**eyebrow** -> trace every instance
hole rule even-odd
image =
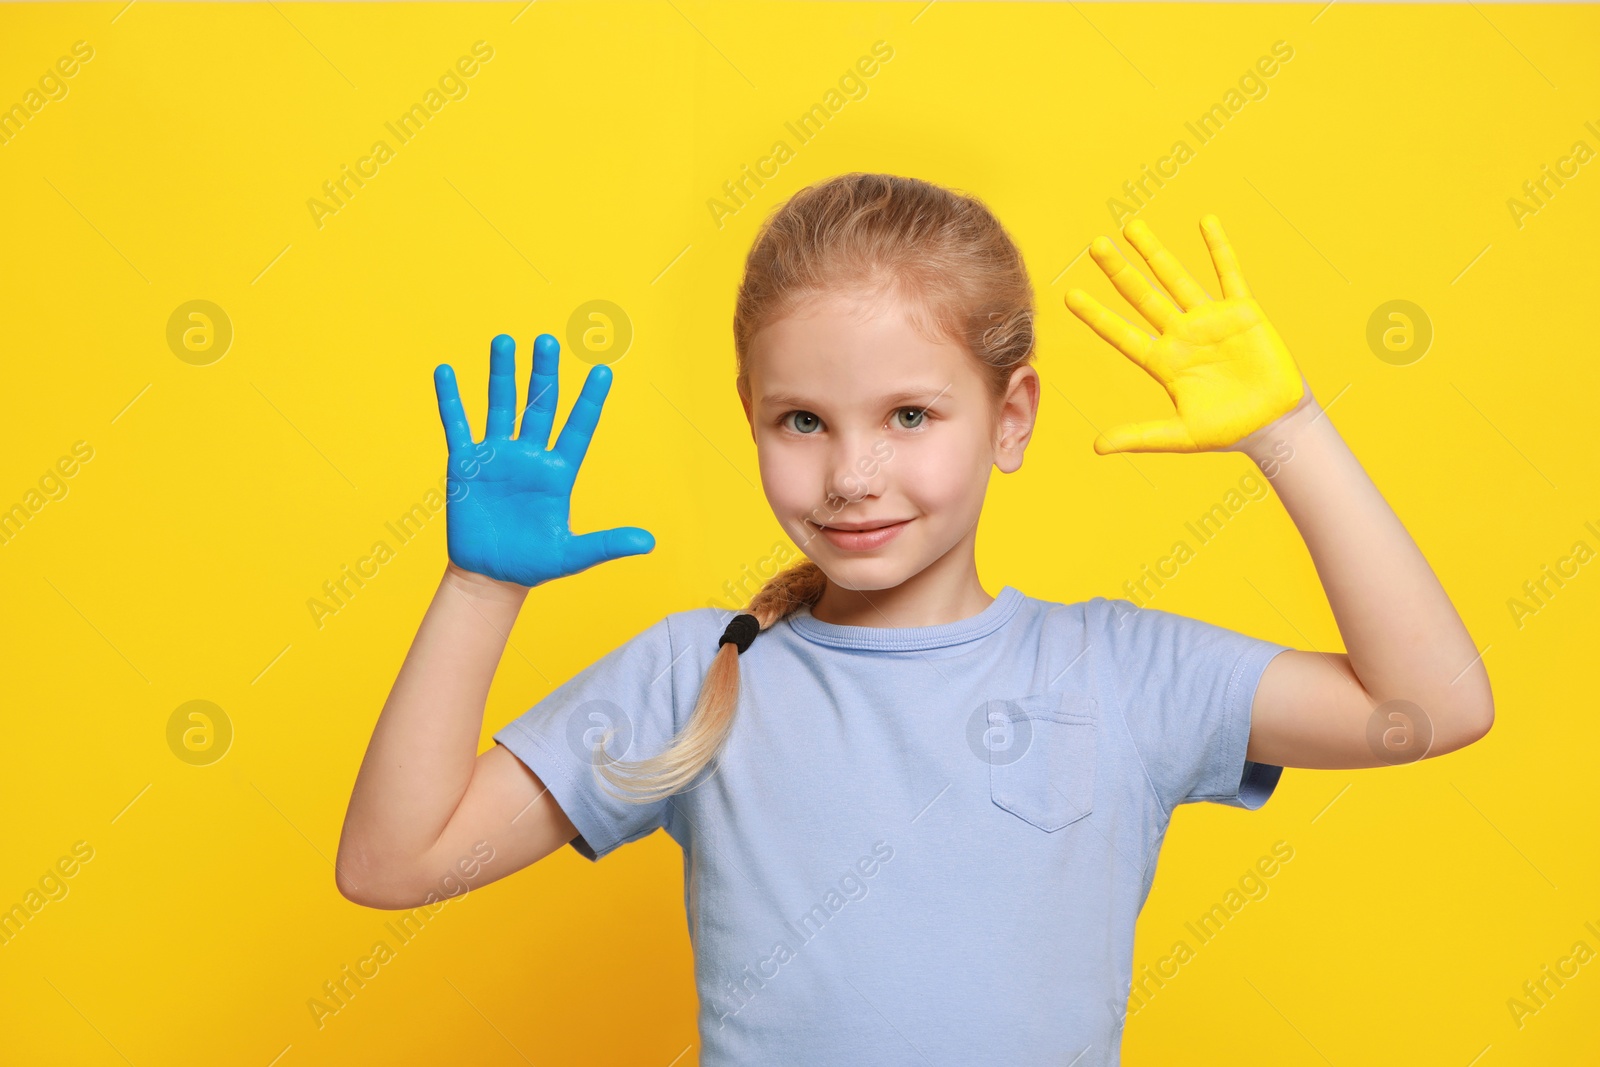
[[[921,401],[923,405],[930,405],[942,397],[950,394],[950,385],[940,387],[921,387],[899,392],[875,399],[877,404],[885,406],[910,401]],[[807,408],[821,405],[809,399],[791,394],[762,394],[762,403]]]

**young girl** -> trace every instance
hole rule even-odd
[[[912,178],[851,173],[799,191],[766,222],[748,258],[734,319],[738,390],[756,445],[764,491],[778,521],[809,558],[770,579],[739,616],[710,607],[670,613],[554,690],[476,753],[489,683],[528,588],[654,546],[640,528],[569,534],[568,498],[611,380],[608,367],[594,366],[553,450],[545,450],[556,407],[557,343],[539,336],[520,436],[514,437],[514,343],[494,338],[485,440],[473,442],[449,365],[435,373],[451,468],[447,570],[379,719],[351,798],[336,864],[341,893],[373,908],[413,908],[456,871],[472,886],[502,878],[568,844],[593,861],[662,827],[682,848],[704,1064],[1117,1064],[1130,987],[1135,926],[1175,806],[1202,800],[1255,810],[1272,795],[1284,767],[1358,768],[1443,754],[1484,736],[1494,715],[1482,659],[1427,563],[1334,429],[1246,286],[1216,218],[1201,220],[1222,289],[1213,300],[1137,220],[1123,231],[1167,292],[1158,291],[1101,236],[1090,254],[1152,329],[1136,328],[1075,289],[1067,307],[1167,389],[1177,417],[1109,431],[1095,451],[1243,451],[1271,477],[1315,562],[1349,654],[1300,651],[1118,598],[1055,604],[1006,586],[990,597],[976,574],[975,536],[990,469],[1018,470],[1038,408],[1031,287],[1019,251],[982,202]]]

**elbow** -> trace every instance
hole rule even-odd
[[[358,879],[341,865],[336,864],[335,881],[337,891],[344,899],[359,905],[368,906],[364,892]]]
[[[1454,702],[1454,713],[1450,719],[1450,728],[1446,737],[1437,739],[1446,743],[1436,746],[1441,754],[1463,748],[1482,740],[1492,729],[1495,719],[1493,694],[1486,674],[1482,674],[1480,669],[1480,678],[1469,695],[1458,694]]]
[[[335,886],[340,896],[354,904],[372,908],[388,908],[393,906],[392,895],[385,892],[383,882],[357,855],[347,854],[341,843],[341,847],[335,859]]]
[[[415,880],[404,876],[396,869],[387,870],[375,867],[361,854],[346,854],[342,848],[335,860],[335,884],[339,895],[351,903],[378,910],[394,911],[411,909],[426,902],[424,893],[417,891]]]
[[[1487,703],[1480,708],[1466,709],[1460,712],[1453,721],[1453,728],[1446,737],[1438,739],[1441,743],[1435,745],[1435,755],[1443,755],[1466,747],[1482,740],[1492,729],[1495,717],[1492,703]]]
[[[1491,701],[1483,711],[1473,718],[1473,730],[1470,736],[1470,741],[1475,742],[1484,738],[1491,731],[1495,718],[1493,705]]]
[[[353,903],[364,906],[374,906],[370,901],[367,889],[370,881],[366,875],[356,869],[352,861],[341,852],[335,859],[335,883],[338,893],[345,899]]]
[[[1484,738],[1491,730],[1495,720],[1493,695],[1486,675],[1483,680],[1482,690],[1477,700],[1471,703],[1464,717],[1467,727],[1467,739],[1465,743],[1474,743]]]
[[[338,891],[343,898],[360,906],[377,910],[398,911],[420,906],[419,900],[412,895],[381,884],[375,884],[363,878],[359,883],[343,872],[336,872],[336,884]]]

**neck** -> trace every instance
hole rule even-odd
[[[974,561],[969,559],[965,567],[949,575],[941,573],[938,562],[896,586],[877,589],[851,589],[840,585],[830,578],[822,595],[811,607],[811,614],[820,621],[834,624],[889,628],[915,627],[947,624],[972,617],[987,608],[996,599],[986,592],[978,578]]]

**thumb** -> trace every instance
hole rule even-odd
[[[1097,436],[1093,445],[1097,454],[1105,455],[1120,452],[1200,452],[1181,419],[1165,419],[1132,423],[1119,426]]]
[[[635,527],[619,527],[574,536],[569,543],[565,554],[573,573],[616,558],[647,553],[654,549],[655,539],[647,530]]]

